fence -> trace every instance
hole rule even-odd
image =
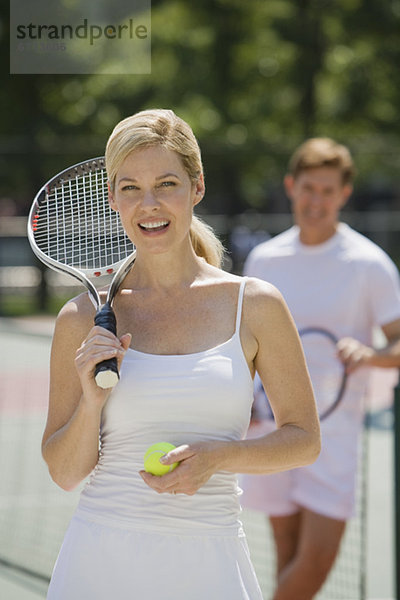
[[[53,298],[65,299],[72,296],[79,287],[67,276],[59,275],[47,269],[36,259],[31,250],[26,235],[26,217],[2,217],[0,221],[0,314],[6,314],[27,306],[32,310],[44,311],[51,309]],[[269,214],[253,212],[248,212],[233,216],[205,214],[199,215],[212,226],[224,242],[227,249],[225,269],[240,273],[245,259],[249,251],[258,243],[281,232],[292,224],[291,214]],[[400,211],[359,212],[343,211],[343,220],[381,246],[400,267]]]

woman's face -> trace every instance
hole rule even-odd
[[[204,196],[204,183],[202,175],[197,182],[193,183],[185,169],[178,154],[161,146],[155,146],[137,150],[129,154],[120,167],[115,178],[114,190],[110,194],[110,203],[112,208],[119,212],[124,229],[139,251],[143,247],[147,252],[160,253],[180,246],[182,242],[188,240],[193,208]]]

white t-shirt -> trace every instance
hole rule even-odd
[[[371,346],[374,328],[400,318],[400,288],[397,268],[385,252],[375,244],[342,222],[333,237],[320,245],[303,245],[299,238],[299,228],[295,226],[253,249],[247,258],[244,269],[246,275],[262,279],[275,285],[283,295],[299,330],[308,327],[321,327],[329,330],[339,338],[346,336],[353,337]],[[339,422],[346,429],[355,421],[360,422],[362,415],[362,400],[367,389],[369,369],[360,368],[349,377],[345,397],[336,412],[324,422],[324,428],[337,427]],[[347,419],[352,414],[353,419]]]

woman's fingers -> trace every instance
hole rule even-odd
[[[75,364],[81,378],[87,379],[90,378],[94,380],[94,371],[97,364],[104,360],[116,357],[120,366],[127,349],[131,341],[131,334],[125,334],[119,339],[111,332],[99,326],[94,326],[86,338],[76,352]]]

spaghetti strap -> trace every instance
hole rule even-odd
[[[239,332],[240,327],[242,312],[242,308],[244,295],[244,291],[247,280],[247,278],[243,277],[240,285],[239,292],[237,308],[236,320],[235,329],[235,334]]]

